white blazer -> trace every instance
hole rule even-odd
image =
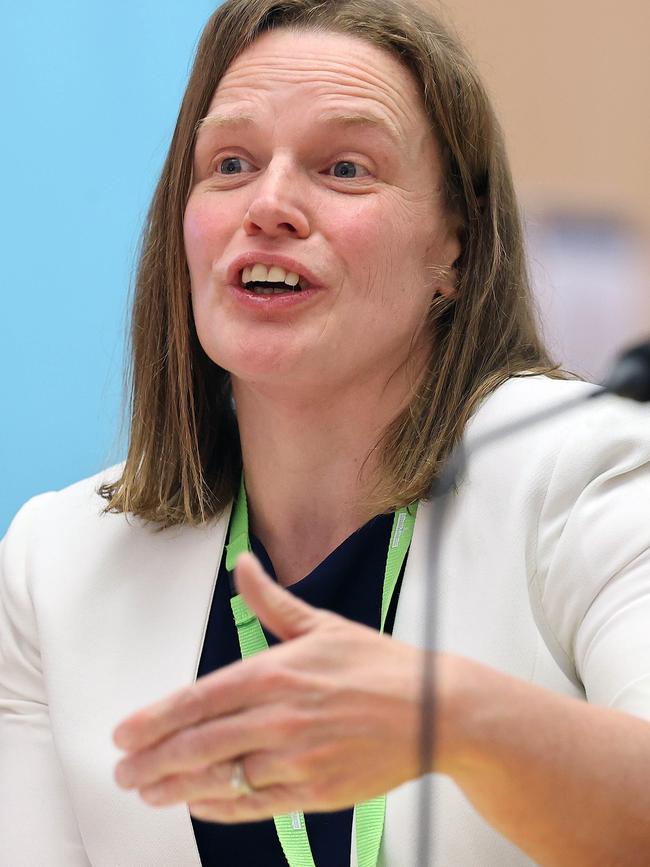
[[[174,528],[160,533],[137,518],[99,514],[105,503],[95,493],[100,481],[115,476],[116,468],[62,490],[35,497],[21,509],[2,543],[0,568],[0,866],[15,867],[200,867],[188,807],[153,808],[114,784],[113,770],[121,754],[112,744],[111,732],[124,717],[195,680],[229,515],[200,528]],[[437,586],[437,647],[466,656],[550,690],[650,718],[650,412],[608,397],[568,416],[489,448],[470,460],[467,476],[450,503]],[[381,863],[386,867],[424,867],[416,864],[418,794],[422,785],[433,786],[434,863],[446,867],[511,867],[533,863],[479,817],[450,778],[434,774],[389,792]],[[536,378],[510,380],[486,401],[469,424],[468,439],[501,423],[580,393],[587,385]],[[425,614],[423,605],[433,508],[424,502],[420,507],[396,615],[394,638],[417,645],[422,641]]]

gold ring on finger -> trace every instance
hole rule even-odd
[[[246,775],[242,760],[240,758],[234,762],[230,779],[230,787],[240,796],[249,795],[255,790],[251,785]]]

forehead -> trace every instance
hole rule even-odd
[[[413,74],[388,52],[354,36],[329,32],[280,30],[263,33],[257,40],[235,59],[226,71],[213,96],[207,115],[220,113],[222,109],[244,111],[275,108],[288,110],[299,101],[317,110],[338,108],[363,112],[382,121],[399,137],[426,136],[431,132],[416,79]]]

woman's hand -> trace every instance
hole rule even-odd
[[[161,806],[186,801],[194,817],[221,822],[252,821],[299,810],[305,812],[338,810],[383,793],[421,774],[418,762],[421,651],[331,613],[311,607],[274,583],[251,554],[240,557],[236,572],[237,586],[252,611],[282,643],[260,654],[214,672],[168,698],[133,715],[114,731],[115,745],[130,752],[117,766],[115,778],[123,788],[137,788],[145,802]],[[244,796],[230,784],[236,760],[242,761],[245,777],[254,791]]]

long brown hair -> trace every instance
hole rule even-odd
[[[183,215],[192,182],[193,151],[197,126],[208,110],[215,90],[231,62],[263,32],[277,27],[324,30],[357,36],[394,55],[417,77],[423,102],[442,153],[447,211],[461,223],[462,253],[455,264],[456,292],[450,300],[434,299],[427,322],[432,344],[430,361],[407,408],[387,427],[379,443],[382,475],[373,503],[376,513],[387,512],[425,496],[443,461],[481,400],[509,377],[537,373],[558,375],[538,335],[528,277],[520,217],[499,125],[473,64],[451,31],[425,5],[405,0],[228,0],[214,12],[202,33],[170,148],[143,231],[132,318],[130,380],[130,438],[127,460],[119,479],[98,490],[108,502],[105,511],[133,513],[162,527],[184,523],[199,524],[219,514],[237,493],[242,463],[237,423],[232,403],[229,374],[207,358],[198,341],[190,303],[189,276],[183,241]]]

